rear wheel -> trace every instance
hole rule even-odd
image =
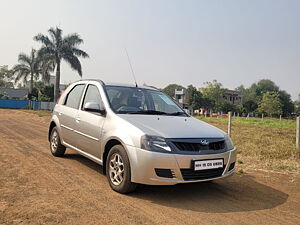
[[[50,139],[50,148],[52,155],[57,156],[55,157],[60,157],[64,155],[66,148],[66,147],[61,144],[60,138],[56,127],[54,127],[51,132]]]
[[[130,163],[126,152],[122,145],[115,145],[110,150],[107,158],[106,165],[107,178],[110,185],[113,190],[120,193],[128,193],[134,191],[136,188],[137,184],[131,182],[131,176]]]

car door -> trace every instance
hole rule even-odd
[[[63,141],[70,145],[76,147],[76,135],[77,135],[74,131],[76,128],[76,121],[80,103],[82,96],[84,90],[85,84],[78,84],[73,87],[66,96],[66,97],[63,103],[58,109],[58,116],[60,123]]]
[[[80,108],[77,116],[78,120],[76,124],[76,130],[81,136],[77,143],[76,143],[79,149],[88,153],[100,159],[101,158],[100,147],[101,138],[102,132],[102,128],[105,120],[105,116],[95,112],[89,112],[84,110],[84,105],[89,102],[98,103],[96,104],[103,105],[103,104],[99,90],[97,86],[93,84],[89,84],[86,89],[84,97]]]

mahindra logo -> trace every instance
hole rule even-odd
[[[209,145],[209,141],[207,140],[200,140],[200,143],[203,145]]]

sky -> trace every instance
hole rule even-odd
[[[229,0],[225,1],[209,0],[118,0],[93,0],[63,0],[28,0],[24,1],[12,0],[0,0],[0,65],[7,65],[12,66],[17,63],[17,57],[20,52],[29,53],[31,48],[39,48],[40,44],[33,41],[33,36],[39,33],[47,34],[48,28],[59,26],[65,34],[77,32],[83,38],[84,44],[80,47],[89,54],[90,58],[81,60],[83,71],[83,78],[91,78],[120,83],[133,83],[130,67],[126,56],[125,47],[129,54],[138,83],[156,86],[162,88],[171,83],[176,83],[186,86],[191,84],[197,87],[203,87],[205,81],[211,81],[215,79],[223,84],[225,88],[233,89],[242,84],[247,87],[261,79],[271,79],[282,89],[290,93],[295,101],[300,91],[300,0]],[[71,70],[67,64],[62,63],[61,83],[69,83],[80,79],[77,73]]]

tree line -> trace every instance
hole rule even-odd
[[[50,74],[55,72],[56,82],[55,80],[55,85],[52,89],[54,89],[54,95],[53,97],[56,101],[60,94],[60,77],[61,61],[63,60],[68,63],[73,70],[77,71],[80,77],[82,77],[82,68],[79,57],[86,58],[90,56],[78,47],[83,43],[83,40],[78,33],[74,33],[63,36],[63,32],[61,28],[56,27],[48,29],[48,35],[38,34],[32,38],[41,44],[40,48],[37,50],[32,48],[29,54],[21,53],[18,56],[18,64],[14,65],[10,70],[7,66],[0,66],[0,87],[12,87],[21,81],[25,84],[29,84],[29,98],[33,99],[37,96],[42,96],[50,92],[49,99],[51,96],[51,86],[49,86]]]
[[[18,63],[10,69],[6,66],[0,66],[0,87],[5,87],[12,88],[21,81],[25,84],[29,84],[29,99],[44,100],[48,101],[57,100],[60,94],[60,77],[61,61],[63,60],[82,77],[82,67],[79,58],[86,58],[90,56],[78,47],[84,42],[78,33],[74,33],[63,36],[63,29],[56,27],[48,29],[48,36],[40,33],[33,37],[33,40],[41,44],[39,50],[31,49],[30,54],[20,53],[18,56]],[[193,110],[202,108],[216,112],[226,112],[231,111],[241,113],[263,113],[270,116],[279,115],[288,116],[294,113],[300,113],[300,100],[293,102],[290,95],[286,91],[282,90],[272,81],[267,79],[263,79],[246,88],[242,85],[236,88],[243,96],[242,105],[234,105],[224,98],[227,90],[223,85],[215,80],[211,82],[205,82],[201,92],[191,84],[187,87],[177,84],[171,84],[161,90],[170,96],[174,98],[175,89],[186,89],[186,102]],[[56,80],[54,86],[49,85],[50,77],[51,73],[55,73]]]
[[[300,113],[300,99],[294,102],[291,100],[291,96],[285,91],[280,89],[272,80],[267,79],[263,79],[253,84],[250,87],[246,88],[242,85],[236,88],[235,90],[240,92],[242,96],[242,105],[237,105],[233,104],[225,98],[226,93],[228,89],[224,88],[222,84],[214,79],[212,82],[205,82],[203,87],[200,91],[192,85],[185,87],[178,84],[170,84],[161,90],[173,98],[176,90],[174,89],[185,89],[186,93],[185,102],[194,110],[203,108],[209,111],[226,113],[230,111],[240,113],[264,114],[270,116],[277,116],[282,115],[287,117],[294,113]]]

